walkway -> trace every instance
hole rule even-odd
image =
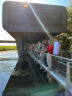
[[[34,59],[35,62],[37,62],[37,64],[40,64],[40,69],[47,71],[48,74],[47,73],[47,78],[48,76],[50,80],[50,77],[51,76],[57,81],[65,88],[66,92],[67,95],[68,90],[72,95],[72,59],[65,58],[58,56],[51,55],[49,54],[45,54],[47,57],[47,65],[45,64],[44,63],[42,59],[43,58],[42,56],[39,60],[37,56],[39,55],[30,51],[28,52],[30,56]],[[50,75],[50,76],[48,75],[51,74]]]

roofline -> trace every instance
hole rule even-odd
[[[28,3],[41,5],[45,5],[58,7],[62,7],[66,9],[66,7],[64,6],[58,5],[54,5],[43,3],[45,4],[41,3],[35,3],[29,2],[25,2],[13,1],[6,1],[2,4],[4,5],[4,4],[9,2],[14,3],[14,2],[19,3]]]

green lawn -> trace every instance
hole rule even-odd
[[[0,51],[4,51],[11,50],[16,50],[17,49],[16,46],[0,46]]]

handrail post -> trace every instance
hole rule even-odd
[[[48,70],[50,71],[52,67],[52,58],[50,54],[47,54],[47,60]],[[49,82],[53,81],[52,80],[51,76],[50,75],[48,71],[47,76],[48,80],[49,78]]]
[[[41,53],[40,61],[42,64],[42,54],[44,53]],[[40,64],[40,69],[43,69],[41,65]]]
[[[66,85],[65,92],[65,96],[70,96],[67,94],[69,94],[68,90],[70,86],[70,62],[67,62],[67,66],[66,75]]]
[[[48,69],[51,70],[52,66],[52,58],[50,54],[47,54],[47,59]]]
[[[42,54],[44,53],[41,53],[40,60],[42,63]]]

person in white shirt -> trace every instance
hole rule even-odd
[[[60,52],[60,42],[59,42],[57,37],[55,37],[54,40],[53,50],[53,54],[59,56]]]

